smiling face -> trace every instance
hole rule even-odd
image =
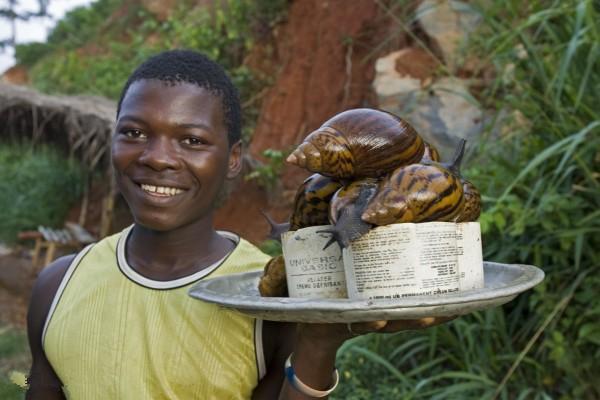
[[[240,172],[241,146],[239,142],[229,146],[221,99],[208,91],[196,85],[188,83],[167,84],[157,80],[138,80],[130,86],[123,100],[118,118],[112,145],[112,158],[118,187],[126,200],[137,223],[152,230],[168,231],[197,222],[211,223],[215,202],[226,179],[235,177]]]

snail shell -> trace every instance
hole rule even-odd
[[[452,163],[446,164],[424,159],[421,164],[414,164],[398,168],[387,177],[381,181],[378,191],[369,204],[362,215],[364,221],[374,225],[386,225],[404,222],[455,221],[462,210],[465,200],[463,193],[463,181],[460,176],[460,166],[465,150],[466,140],[462,139],[456,149]]]
[[[407,165],[421,160],[424,150],[424,142],[414,129],[404,120],[388,112],[366,108],[349,110],[338,114],[324,123],[320,128],[309,134],[287,159],[290,163],[327,176],[339,179],[370,177],[377,177],[385,174],[402,165]]]
[[[281,255],[271,259],[265,266],[263,275],[260,279],[258,287],[260,294],[264,297],[287,297],[288,293],[286,276],[284,259]]]
[[[480,193],[476,187],[470,182],[464,179],[461,179],[463,186],[463,195],[465,199],[464,204],[461,211],[457,217],[455,222],[468,222],[477,221],[480,215],[481,211],[481,198]]]
[[[374,225],[386,225],[395,223],[437,221],[454,221],[461,210],[464,202],[463,189],[460,179],[439,163],[429,165],[423,164],[415,164],[397,169],[386,179],[381,182],[379,190],[361,216],[364,221]]]
[[[328,177],[318,174],[313,174],[302,183],[297,192],[294,203],[294,210],[290,219],[290,230],[295,230],[309,226],[324,225],[330,223],[328,218],[330,201],[334,194],[343,184]]]
[[[378,186],[378,180],[374,178],[366,178],[352,182],[337,191],[331,200],[330,211],[330,223],[335,226],[331,229],[319,231],[333,234],[331,240],[323,247],[326,248],[335,241],[339,243],[341,248],[347,247],[352,240],[356,240],[366,233],[372,226],[361,219],[363,213],[370,201],[376,193]]]

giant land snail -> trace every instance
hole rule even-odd
[[[326,176],[338,179],[356,179],[366,177],[379,177],[402,165],[407,165],[421,160],[424,152],[424,142],[414,129],[405,120],[385,111],[364,108],[349,110],[336,115],[327,121],[319,128],[307,136],[304,140],[287,158],[288,162]]]
[[[464,204],[463,187],[459,174],[459,169],[464,151],[464,141],[462,141],[452,164],[448,165],[432,161],[426,161],[398,168],[381,181],[377,193],[367,207],[362,215],[362,219],[367,222],[378,226],[396,223],[438,221],[454,221],[460,213]]]
[[[325,225],[329,223],[329,217],[330,201],[334,194],[342,187],[342,183],[332,178],[324,176],[320,174],[313,174],[300,185],[297,191],[294,202],[294,208],[290,220],[290,230],[295,230],[306,227],[320,225]]]
[[[440,162],[439,154],[434,147],[423,141],[410,125],[398,117],[382,111],[366,109],[355,109],[336,115],[307,137],[304,141],[288,158],[288,162],[318,173],[305,180],[296,193],[293,212],[289,223],[277,224],[265,214],[272,228],[271,234],[278,238],[282,232],[288,229],[294,230],[309,226],[331,224],[332,228],[319,231],[332,233],[332,237],[325,247],[337,241],[342,248],[349,246],[350,242],[359,238],[375,226],[406,222],[446,221],[457,222],[476,221],[482,208],[480,194],[473,184],[461,177],[460,166],[464,152],[465,140],[460,141],[453,161],[448,164]],[[259,288],[262,296],[287,296],[284,259],[280,255],[267,263]]]
[[[450,164],[433,161],[429,157],[418,163],[400,167],[384,177],[358,180],[340,189],[332,198],[330,209],[330,221],[335,227],[324,231],[332,233],[332,239],[338,242],[342,248],[347,247],[350,241],[358,239],[372,227],[398,223],[438,221],[456,222],[473,221],[478,218],[480,209],[480,198],[476,188],[460,176],[460,166],[464,152],[465,140],[460,142],[453,160]]]
[[[337,241],[344,247],[365,233],[373,226],[407,222],[446,221],[459,222],[476,220],[480,211],[480,197],[476,188],[460,176],[460,165],[464,152],[465,141],[461,141],[451,164],[439,163],[439,154],[434,147],[423,141],[413,128],[405,121],[387,112],[370,109],[355,109],[338,114],[324,123],[320,128],[308,135],[287,160],[292,163],[322,175],[312,175],[298,190],[290,223],[291,229],[326,224],[324,209],[330,202],[328,222],[335,227],[329,230]]]

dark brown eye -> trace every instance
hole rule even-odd
[[[185,144],[193,146],[197,146],[201,145],[206,144],[206,141],[200,138],[196,137],[188,137],[181,141]]]
[[[136,139],[141,138],[145,138],[146,136],[141,130],[137,129],[125,129],[121,131],[121,135],[122,134],[129,138],[133,138]]]

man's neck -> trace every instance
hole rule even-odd
[[[167,232],[154,231],[137,224],[133,227],[126,246],[126,255],[129,265],[139,273],[151,279],[160,280],[171,280],[192,274],[209,266],[229,253],[234,247],[234,243],[218,234],[212,224],[212,218],[208,218]]]

